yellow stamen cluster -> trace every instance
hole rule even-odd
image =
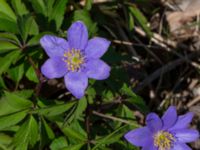
[[[82,67],[80,66],[84,63],[85,59],[82,54],[80,50],[72,49],[70,50],[69,50],[64,53],[64,57],[63,60],[67,65],[68,70],[73,72],[77,71]]]
[[[156,135],[155,133],[154,140],[154,144],[157,148],[158,146],[158,150],[170,150],[170,147],[171,149],[173,143],[175,140],[174,136],[170,133],[165,131],[162,131],[158,132]]]

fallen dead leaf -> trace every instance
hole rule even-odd
[[[176,3],[168,3],[168,5],[176,5],[176,7],[177,9],[167,13],[167,20],[169,24],[171,33],[177,36],[181,36],[180,35],[187,37],[194,36],[194,35],[198,28],[198,23],[195,25],[194,21],[198,22],[199,21],[198,18],[200,14],[200,0],[181,0],[183,1],[179,1]]]

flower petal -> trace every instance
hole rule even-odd
[[[97,37],[94,38],[89,40],[87,46],[85,50],[86,56],[90,58],[99,58],[104,55],[104,54],[107,50],[110,44],[110,41],[107,40],[103,38]]]
[[[146,145],[142,147],[142,150],[157,150],[157,147],[154,146],[153,139],[151,142],[147,143],[146,144]]]
[[[108,78],[110,74],[110,68],[106,63],[99,59],[95,59],[97,60],[90,60],[87,62],[85,71],[87,76],[90,78],[92,78],[98,80],[103,80]]]
[[[183,143],[175,143],[172,149],[170,150],[192,150],[190,147]]]
[[[151,131],[155,132],[161,129],[163,125],[161,120],[158,115],[154,113],[151,113],[147,115],[146,122],[147,126]]]
[[[69,45],[67,41],[65,39],[50,35],[46,35],[44,36],[40,39],[40,43],[45,50],[45,51],[49,57],[63,56],[64,52],[65,51],[69,49]]]
[[[73,48],[81,50],[85,49],[86,46],[88,41],[88,32],[86,27],[83,22],[79,21],[78,21],[74,23],[73,23],[69,29],[68,30],[67,35],[70,47],[71,48]]]
[[[170,131],[178,129],[183,129],[188,127],[191,122],[194,115],[192,112],[190,112],[184,115],[179,116],[177,121],[176,122],[174,126],[173,126],[169,129]]]
[[[177,120],[177,116],[176,107],[174,106],[170,106],[167,110],[162,117],[163,125],[163,130],[167,129],[171,127],[175,124]]]
[[[67,68],[65,63],[64,62],[60,57],[56,57],[48,59],[42,66],[41,69],[42,74],[48,78],[50,79],[63,77],[67,72]]]
[[[86,75],[84,73],[80,72],[70,72],[66,74],[64,78],[65,82],[65,84],[67,88],[75,97],[79,99],[83,97],[88,84],[88,79]]]
[[[192,142],[198,139],[199,137],[199,132],[197,130],[191,129],[181,129],[177,130],[174,130],[173,133],[177,139],[178,142],[185,143]]]
[[[136,146],[145,146],[145,144],[150,142],[152,140],[151,137],[152,135],[149,129],[150,128],[144,127],[140,128],[139,128],[131,131],[126,134],[124,135],[126,136],[124,136],[127,141]]]

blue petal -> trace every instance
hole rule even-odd
[[[78,21],[74,23],[73,23],[69,29],[68,30],[67,35],[69,43],[71,49],[73,48],[81,50],[84,50],[87,44],[88,40],[88,32],[86,27],[83,22]]]
[[[190,112],[184,115],[179,116],[178,119],[174,125],[175,126],[173,126],[169,129],[170,131],[178,129],[183,129],[188,127],[191,122],[194,115],[192,112]]]
[[[68,42],[65,39],[50,35],[46,35],[44,36],[40,39],[40,43],[49,57],[53,58],[54,57],[61,56],[59,57],[63,56],[64,52],[68,50],[69,48]]]
[[[41,69],[42,74],[48,78],[50,79],[63,77],[67,72],[67,68],[65,63],[64,62],[60,57],[56,57],[48,59],[42,66]]]
[[[176,107],[174,106],[170,106],[164,114],[162,118],[163,124],[163,130],[168,129],[173,126],[176,122],[177,120],[177,116]]]
[[[88,79],[86,75],[84,73],[80,72],[70,72],[66,74],[64,78],[65,82],[65,84],[68,90],[78,99],[82,98],[83,97],[85,93],[85,89],[87,88],[88,84]]]
[[[110,44],[110,41],[107,40],[103,38],[97,37],[94,38],[89,40],[87,46],[85,50],[86,56],[89,58],[99,58],[104,55],[105,52],[107,51]]]
[[[99,59],[95,59],[97,60],[90,60],[86,63],[86,67],[85,71],[87,76],[90,78],[92,78],[98,80],[103,80],[108,78],[110,74],[110,68],[106,63]]]
[[[178,130],[174,130],[173,133],[177,139],[178,142],[185,143],[196,141],[199,137],[199,132],[197,130],[191,129],[180,129]]]
[[[126,136],[124,136],[127,141],[136,146],[144,146],[151,141],[152,141],[152,135],[149,129],[150,128],[144,127],[143,128],[139,128],[131,131],[126,134],[124,135]]]
[[[142,147],[142,150],[158,150],[157,147],[154,146],[154,144],[153,139],[151,142],[144,144],[146,145]]]
[[[183,143],[175,143],[172,149],[170,150],[192,150],[190,147]]]
[[[163,125],[161,120],[158,115],[154,113],[150,113],[150,115],[149,113],[146,119],[146,123],[149,129],[154,132],[161,130]]]

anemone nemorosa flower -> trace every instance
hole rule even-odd
[[[40,39],[40,43],[49,57],[49,59],[45,62],[41,68],[41,72],[49,79],[58,78],[64,77],[66,87],[75,97],[79,99],[84,96],[85,90],[88,85],[88,78],[90,78],[98,80],[102,80],[108,78],[110,73],[110,67],[104,62],[100,58],[107,50],[111,42],[103,38],[97,37],[91,38],[93,39],[88,40],[88,32],[86,26],[81,21],[77,21],[71,25],[67,32],[67,37],[68,41],[62,38],[50,35],[45,35]]]
[[[184,115],[178,116],[177,117],[176,109],[174,106],[170,106],[161,119],[157,114],[153,113],[148,114],[146,121],[147,126],[133,130],[129,132],[125,135],[125,139],[135,146],[142,147],[142,150],[190,150],[192,149],[185,144],[186,143],[193,142],[199,138],[199,133],[197,130],[191,129],[188,128],[190,123],[191,123],[193,117],[193,113],[190,112]]]

